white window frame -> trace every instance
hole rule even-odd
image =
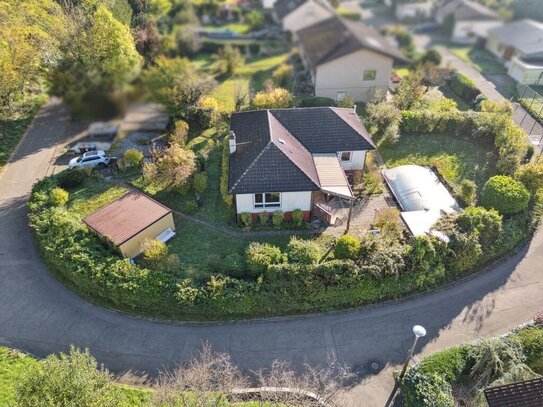
[[[253,196],[253,208],[256,209],[280,208],[281,208],[281,194],[280,192],[267,192],[265,193],[254,193]],[[274,194],[272,193],[277,193],[279,196],[279,201],[277,202],[266,203],[266,194]],[[262,203],[257,203],[256,200],[256,195],[262,195]]]
[[[375,81],[377,77],[377,70],[375,69],[367,69],[369,70],[364,70],[363,75],[363,81]],[[366,79],[365,77],[367,72],[368,74],[369,72],[373,72],[374,74],[372,79]]]
[[[339,152],[339,154],[340,162],[347,163],[352,161],[352,151],[341,151],[343,152]],[[349,154],[349,158],[348,160],[344,160],[343,158],[343,154],[345,154],[347,153]]]

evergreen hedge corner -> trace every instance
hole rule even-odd
[[[508,176],[498,175],[489,179],[484,185],[482,195],[483,206],[489,209],[494,209],[504,215],[510,215],[520,213],[527,209],[531,194],[522,183]]]

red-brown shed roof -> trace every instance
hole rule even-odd
[[[133,191],[126,194],[113,202],[86,216],[83,220],[89,227],[112,242],[117,245],[121,245],[131,238],[171,212],[170,209],[144,194]]]

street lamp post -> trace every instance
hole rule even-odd
[[[398,382],[401,383],[402,381],[410,361],[412,358],[419,338],[423,337],[427,334],[425,328],[420,325],[415,325],[413,328],[413,332],[415,336],[414,342],[410,350],[407,358],[405,362],[402,370],[398,379]]]
[[[395,384],[391,394],[385,405],[387,407],[392,405],[396,396],[397,391],[402,381],[407,369],[409,362],[412,358],[419,338],[423,337],[427,334],[425,328],[420,325],[416,325],[412,328],[415,338],[412,347],[410,348],[408,356],[404,364],[401,372],[397,380],[395,380]]]

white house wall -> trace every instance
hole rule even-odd
[[[251,213],[272,212],[279,209],[285,212],[289,212],[298,209],[305,211],[311,211],[312,191],[302,191],[298,192],[281,192],[281,207],[271,208],[254,208],[254,194],[235,194],[237,214],[245,212]],[[268,192],[274,192],[273,190]]]
[[[283,18],[282,25],[284,31],[296,32],[327,19],[333,15],[334,12],[312,1],[308,1]]]
[[[471,20],[473,21],[457,21],[455,22],[451,39],[453,42],[467,44],[472,44],[476,42],[479,37],[483,38],[487,38],[487,34],[488,30],[497,26],[502,23],[494,20],[488,21]],[[469,33],[477,33],[470,36]]]
[[[277,0],[262,0],[262,4],[263,8],[268,9],[272,9]]]
[[[341,161],[340,159],[340,164],[343,169],[348,171],[353,170],[363,169],[365,163],[366,151],[352,151],[351,154],[351,160],[349,161]]]
[[[339,92],[345,92],[347,96],[351,96],[356,101],[366,101],[371,100],[374,96],[376,91],[379,90],[382,97],[384,97],[388,88],[391,74],[393,67],[393,58],[368,50],[361,50],[324,64],[317,67],[315,77],[315,95],[336,99]],[[376,76],[375,80],[363,81],[363,75],[365,70],[376,70]]]

